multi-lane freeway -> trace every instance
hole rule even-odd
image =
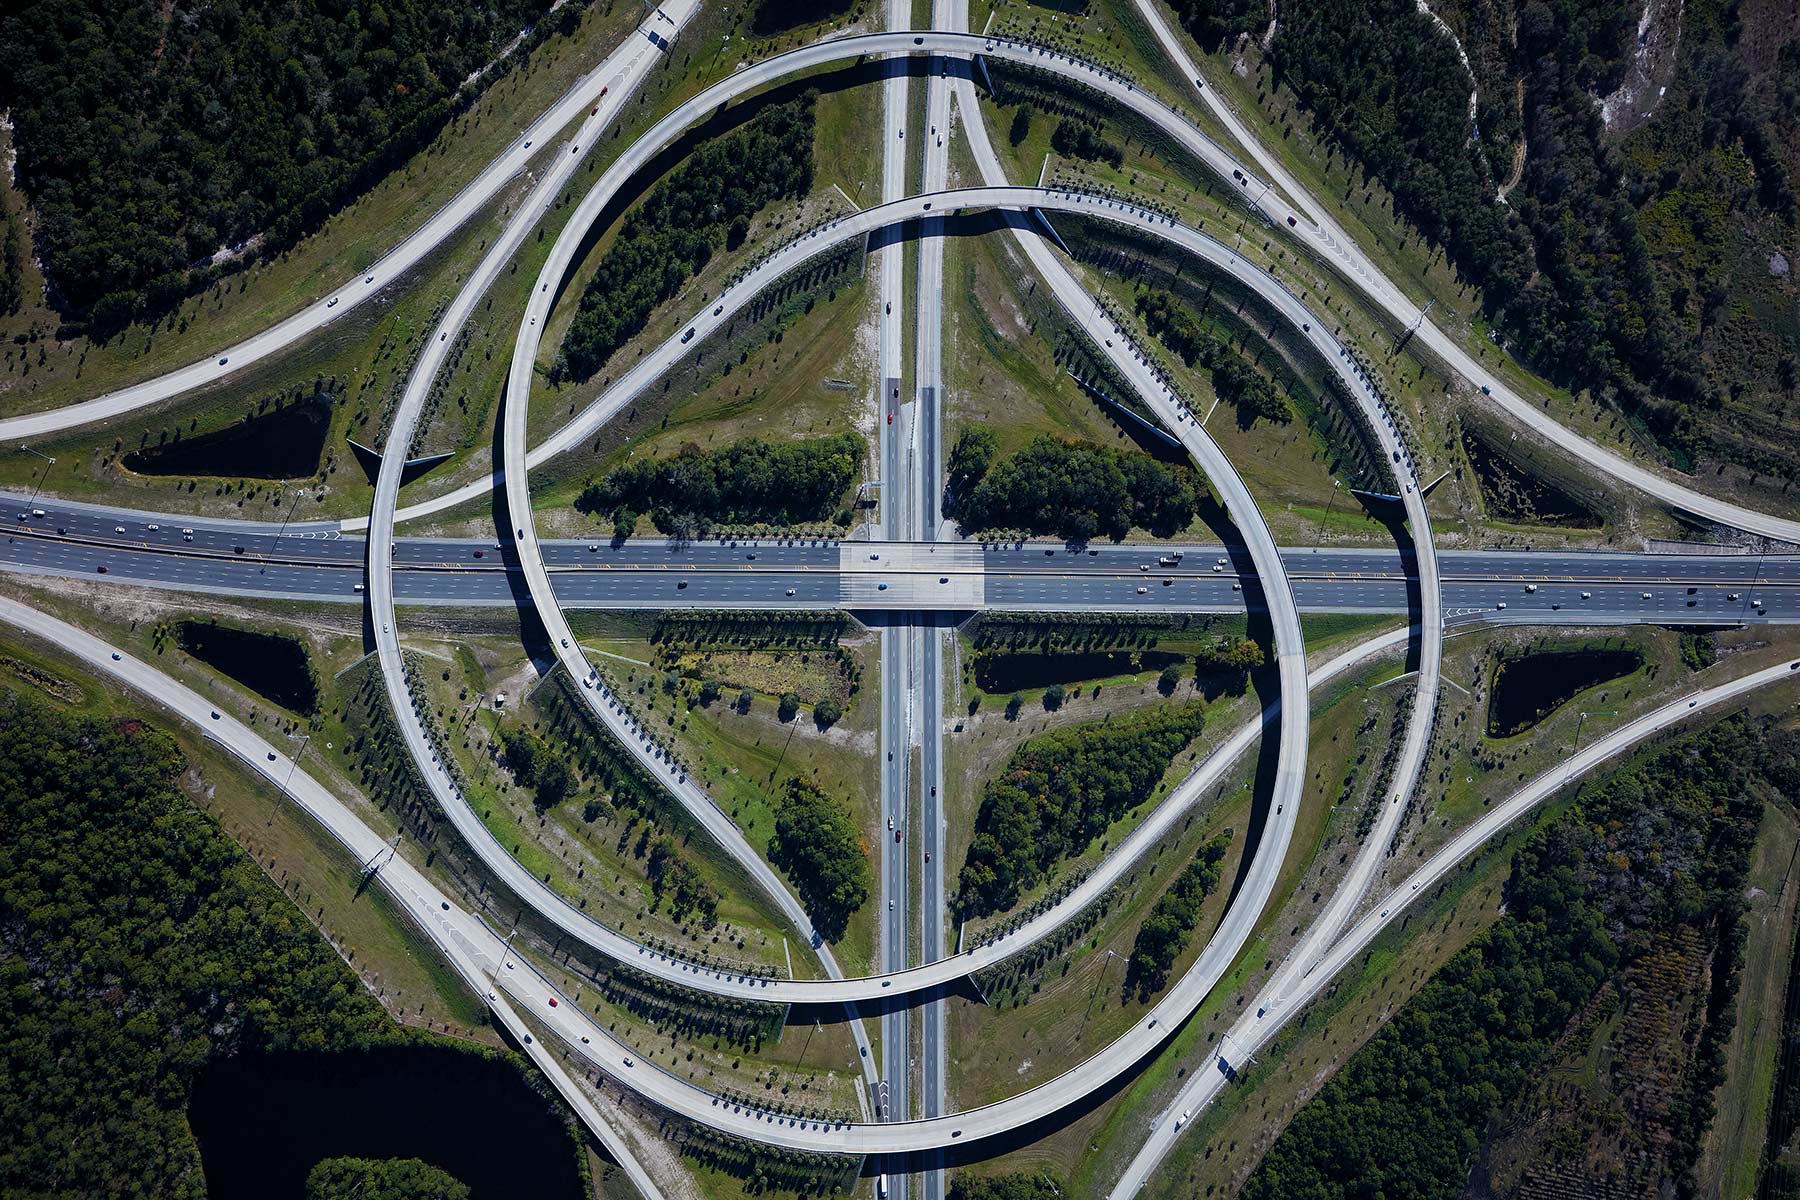
[[[28,570],[203,593],[361,603],[366,542],[322,527],[274,537],[274,526],[139,514],[39,500],[46,516],[18,520],[20,498],[0,497],[9,525],[0,546],[0,569]],[[1483,619],[1559,623],[1634,621],[1719,624],[1800,619],[1800,556],[1741,554],[1651,554],[1552,549],[1441,552],[1445,612],[1451,624]],[[642,538],[615,546],[609,541],[545,540],[542,552],[559,602],[567,608],[734,608],[879,611],[881,592],[847,586],[849,574],[868,574],[871,552],[898,559],[892,543],[853,543],[856,571],[845,571],[845,542],[733,539],[684,543]],[[946,603],[948,611],[1181,611],[1227,613],[1262,606],[1262,595],[1240,549],[1216,545],[1108,544],[1074,548],[1042,541],[984,546],[980,551],[981,604]],[[409,605],[512,606],[518,602],[516,563],[491,539],[398,539],[392,550],[397,601]],[[1404,562],[1392,549],[1326,546],[1283,549],[1281,553],[1303,612],[1406,613],[1409,605]],[[960,580],[971,570],[960,563],[943,568]],[[1174,567],[1159,561],[1179,553]]]

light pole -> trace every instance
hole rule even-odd
[[[297,490],[294,498],[280,524],[277,533],[272,537],[268,550],[263,555],[259,573],[266,573],[266,564],[268,553],[275,551],[280,536],[284,534],[285,528],[304,496],[304,490]],[[279,501],[277,507],[279,512]]]
[[[1333,491],[1330,495],[1327,509],[1319,524],[1318,541],[1323,541],[1324,528],[1335,504],[1335,498],[1341,487],[1341,480],[1333,479]]]
[[[1579,738],[1583,723],[1587,720],[1588,713],[1584,711],[1579,713],[1577,727],[1574,735],[1574,739],[1571,750],[1571,754],[1575,753],[1579,747]]]
[[[34,506],[36,498],[40,492],[42,485],[47,478],[48,468],[57,462],[55,457],[45,455],[25,444],[20,444],[19,449],[24,452],[34,455],[44,460],[46,465],[39,472],[37,481],[25,508],[20,514],[19,520],[27,519]]]
[[[292,777],[296,770],[300,758],[308,744],[312,735],[308,733],[302,737],[300,745],[291,758],[289,771],[283,785],[283,791],[291,794],[291,783]]]

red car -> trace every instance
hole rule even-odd
[[[558,1006],[558,1002],[556,998],[550,997],[548,1001],[550,1007],[554,1008]]]

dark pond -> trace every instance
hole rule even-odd
[[[475,1200],[523,1197],[576,1200],[582,1193],[575,1145],[559,1115],[508,1062],[443,1047],[396,1046],[341,1054],[296,1053],[223,1059],[204,1068],[191,1095],[188,1116],[200,1150],[210,1200],[303,1200],[306,1174],[322,1158],[345,1155],[370,1158],[417,1157],[465,1182]]]
[[[1491,737],[1509,737],[1531,728],[1582,691],[1637,670],[1644,663],[1643,655],[1635,649],[1586,649],[1535,653],[1502,660],[1497,667],[1489,703],[1487,734]]]
[[[328,399],[321,397],[288,405],[218,430],[168,441],[125,454],[123,464],[128,470],[147,475],[204,476],[285,480],[316,475],[329,429],[331,406]]]
[[[295,637],[253,631],[201,621],[182,621],[177,626],[178,643],[184,651],[219,670],[278,705],[303,714],[313,714],[317,704],[317,687],[305,645]]]
[[[1165,666],[1189,662],[1191,655],[1164,651],[1100,651],[1041,653],[983,653],[976,658],[975,675],[977,684],[985,693],[996,694],[1045,687],[1058,683],[1068,684],[1149,670],[1159,671]]]
[[[1501,520],[1514,523],[1579,528],[1598,528],[1601,518],[1578,498],[1545,478],[1521,468],[1484,438],[1465,427],[1461,439],[1490,512]]]

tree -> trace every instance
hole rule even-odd
[[[535,795],[535,806],[541,812],[555,807],[567,798],[573,782],[571,774],[566,764],[560,757],[547,756],[537,771]]]
[[[833,698],[827,697],[820,700],[814,705],[813,714],[816,725],[821,729],[829,728],[842,718],[843,713],[840,705]]]
[[[754,692],[747,687],[740,691],[736,704],[737,711],[741,714],[747,714],[751,709],[754,699]]]
[[[1024,700],[1023,694],[1015,691],[1008,699],[1005,709],[1006,718],[1010,721],[1017,719],[1023,706]]]
[[[778,719],[784,723],[793,720],[797,713],[800,703],[798,696],[792,692],[786,692],[780,698],[778,704]]]
[[[1033,110],[1031,104],[1020,104],[1016,110],[1009,129],[1009,143],[1015,147],[1021,145],[1029,136],[1033,115]]]
[[[507,766],[518,784],[531,787],[537,780],[539,742],[529,731],[519,728],[511,728],[502,733],[502,744]]]
[[[1046,688],[1043,697],[1042,702],[1045,709],[1053,712],[1059,710],[1063,705],[1067,696],[1067,689],[1062,683],[1055,683]]]
[[[707,707],[718,700],[722,694],[721,684],[716,679],[707,679],[702,682],[698,692],[698,702],[701,707]]]
[[[794,524],[827,519],[851,485],[863,459],[865,444],[858,435],[844,434],[775,444],[755,438],[743,439],[710,453],[690,444],[670,458],[633,460],[611,471],[604,479],[588,485],[577,500],[577,508],[588,513],[626,513],[634,525],[637,512],[648,512],[659,531],[686,539],[703,534],[715,524]]]
[[[1172,664],[1165,667],[1159,675],[1158,684],[1159,691],[1165,696],[1172,695],[1180,683],[1181,675],[1177,666]]]
[[[821,935],[833,941],[843,936],[849,917],[867,900],[872,876],[862,838],[846,804],[799,777],[791,777],[777,803],[775,831],[770,843],[770,860],[787,874]]]

